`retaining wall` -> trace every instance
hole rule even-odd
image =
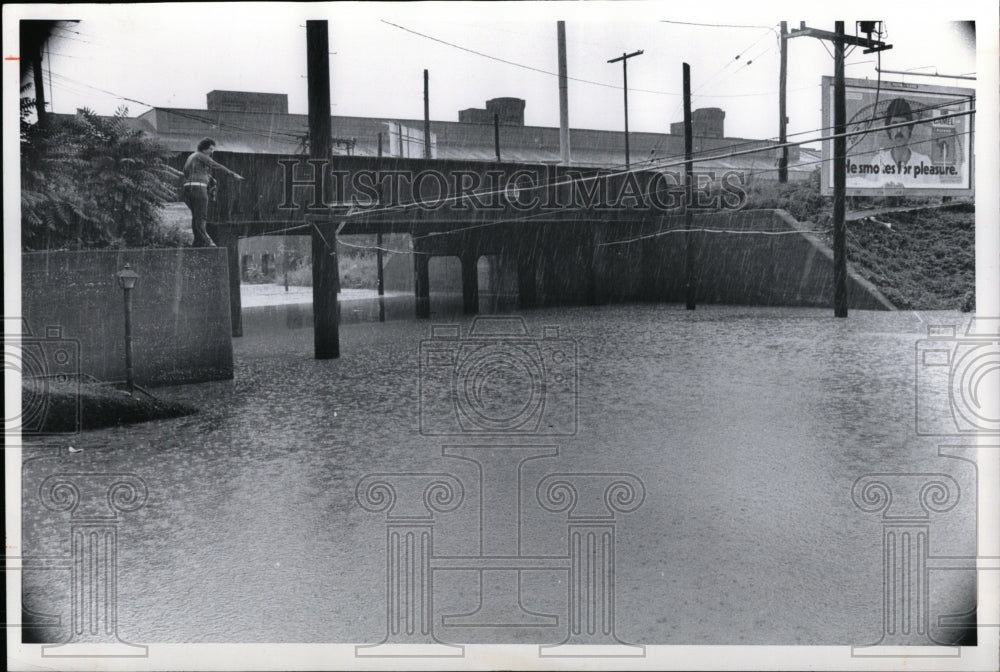
[[[135,381],[142,386],[190,383],[233,378],[233,355],[231,333],[226,248],[170,249],[23,253],[22,258],[22,312],[34,337],[45,337],[47,328],[60,328],[62,337],[79,341],[79,371],[105,381],[125,380],[123,291],[118,285],[115,275],[127,262],[140,276],[132,295],[132,326]]]
[[[504,286],[517,284],[506,281],[517,274],[518,256],[529,255],[528,267],[535,283],[537,306],[648,301],[681,303],[686,301],[686,235],[683,216],[667,216],[654,221],[625,223],[568,223],[536,226],[513,224],[497,233],[481,234],[476,231],[438,239],[433,254],[450,255],[470,248],[478,254],[499,255],[499,277],[505,278]],[[710,304],[833,307],[833,252],[816,234],[782,210],[750,210],[694,214],[690,238],[693,246],[697,303]],[[875,287],[848,267],[848,306],[853,309],[894,310],[892,304]],[[413,257],[396,254],[386,263],[386,288],[413,290]],[[461,275],[455,264],[431,264],[430,292],[461,292]],[[480,291],[490,290],[480,278]]]

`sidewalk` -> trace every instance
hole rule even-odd
[[[312,303],[312,287],[294,286],[289,286],[287,292],[282,284],[247,284],[243,283],[241,287],[241,302],[243,308],[265,306]],[[342,302],[376,299],[378,294],[376,289],[364,289],[342,288],[338,299]],[[394,297],[406,295],[406,292],[396,291],[386,291],[385,297]]]

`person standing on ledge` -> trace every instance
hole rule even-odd
[[[210,172],[214,168],[220,169],[239,180],[244,180],[242,176],[220,164],[212,158],[216,143],[212,138],[205,138],[197,145],[197,151],[191,154],[185,162],[182,195],[192,214],[192,228],[194,236],[193,247],[217,247],[207,232],[206,225],[209,197],[209,186],[215,182]]]

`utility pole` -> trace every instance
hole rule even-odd
[[[802,22],[799,29],[788,33],[788,38],[808,36],[832,42],[834,47],[834,92],[833,115],[834,134],[833,147],[833,241],[834,263],[834,316],[845,319],[848,315],[845,205],[846,187],[846,99],[844,75],[845,46],[863,46],[865,54],[893,48],[879,40],[872,40],[870,31],[867,37],[849,36],[844,33],[844,21],[836,21],[834,32],[825,31],[809,28]]]
[[[834,126],[833,177],[834,185],[833,214],[834,230],[833,235],[834,257],[834,303],[835,317],[847,317],[848,313],[846,250],[845,196],[846,188],[846,136],[846,101],[844,75],[844,21],[835,21],[834,56]]]
[[[33,84],[34,88],[36,113],[38,125],[41,127],[46,125],[47,121],[47,113],[45,99],[44,84],[42,64],[42,48],[40,43],[32,57]]]
[[[559,94],[560,124],[560,155],[562,164],[568,166],[570,162],[570,143],[568,113],[568,73],[566,51],[566,42],[565,21],[557,21],[557,35]]]
[[[495,113],[494,116],[494,135],[495,153],[497,162],[501,162],[500,137],[500,127],[499,114]]]
[[[431,141],[429,111],[429,74],[426,68],[423,72],[424,86],[424,159],[431,159]]]
[[[623,80],[624,102],[625,140],[625,160],[626,170],[630,167],[629,135],[628,120],[628,97],[627,74],[627,59],[643,54],[643,50],[639,50],[634,52],[623,55],[607,61],[609,63],[613,63],[621,61],[623,65]]]
[[[380,322],[385,322],[384,285],[383,254],[382,246],[383,244],[383,235],[380,230],[377,234],[376,246],[377,258],[377,284],[379,307],[379,318]],[[383,132],[378,132],[377,156],[380,160],[383,156]]]
[[[338,300],[339,280],[336,243],[336,228],[330,214],[312,218],[311,242],[313,269],[314,359],[330,359],[339,357],[339,304]],[[314,170],[328,171],[331,152],[331,105],[328,24],[327,20],[307,20],[307,40],[308,115],[310,146],[310,158],[323,161],[314,166]]]
[[[685,193],[684,197],[685,239],[686,310],[694,310],[696,306],[695,296],[696,292],[694,265],[694,249],[692,229],[692,215],[691,206],[693,198],[693,129],[691,105],[690,65],[683,62],[683,99],[685,162]]]
[[[787,21],[780,21],[780,58],[779,81],[779,143],[782,147],[778,167],[778,175],[779,183],[786,184],[788,176],[788,147],[784,146],[787,141],[786,89],[787,85]]]
[[[377,248],[377,287],[379,306],[379,318],[380,322],[385,322],[384,278],[383,257],[383,235],[381,231],[377,233],[376,250]]]

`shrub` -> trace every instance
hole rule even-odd
[[[47,117],[45,124],[27,122],[33,101],[22,97],[20,130],[21,172],[22,248],[28,250],[107,248],[158,246],[175,242],[175,237],[163,234],[160,228],[161,206],[175,198],[175,170],[169,166],[166,150],[139,130],[129,128],[126,107],[120,107],[112,118],[101,117],[85,109],[68,121]]]

